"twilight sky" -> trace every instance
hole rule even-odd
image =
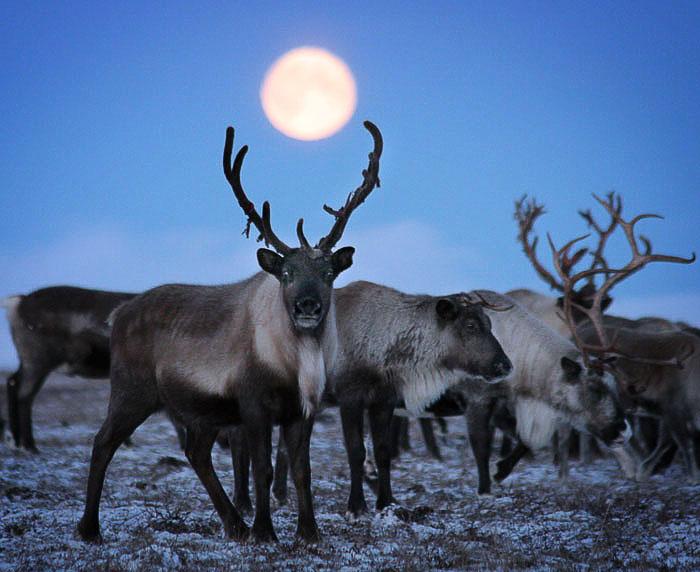
[[[314,242],[330,228],[331,217],[321,210],[324,202],[337,208],[360,182],[372,141],[361,122],[369,118],[381,128],[386,143],[380,170],[382,185],[353,215],[340,245],[356,246],[355,264],[337,284],[363,278],[413,292],[445,293],[482,287],[502,291],[522,286],[548,292],[516,244],[513,202],[525,192],[547,206],[537,225],[540,258],[550,265],[545,232],[559,245],[588,231],[576,210],[589,207],[603,221],[605,216],[590,194],[621,193],[626,219],[643,212],[661,213],[665,219],[642,221],[637,230],[651,239],[655,252],[685,256],[700,252],[700,6],[697,2],[357,2],[319,7],[317,2],[29,2],[8,0],[0,3],[0,225],[0,297],[59,283],[137,292],[166,282],[215,283],[240,280],[256,271],[256,243],[241,236],[245,220],[222,173],[221,160],[226,125],[236,127],[235,147],[250,146],[241,177],[252,202],[270,201],[274,229],[288,243],[295,243],[295,221],[303,215],[307,237]],[[346,127],[330,138],[312,142],[292,140],[271,126],[262,111],[258,91],[267,68],[287,50],[306,45],[323,47],[343,59],[356,77],[358,106]],[[612,312],[629,316],[656,315],[700,324],[700,263],[689,265],[652,264],[613,290]],[[7,325],[0,327],[0,368],[17,364]],[[629,254],[624,241],[616,241],[608,254],[611,263],[624,264]]]

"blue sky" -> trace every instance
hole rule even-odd
[[[444,293],[482,287],[502,291],[518,287],[549,291],[530,267],[514,238],[513,202],[525,192],[547,205],[547,213],[537,222],[541,259],[550,263],[543,239],[548,230],[558,245],[587,231],[576,210],[588,207],[604,218],[590,194],[621,193],[626,217],[652,211],[666,218],[638,224],[658,252],[685,256],[700,250],[700,5],[696,2],[453,2],[354,2],[320,7],[318,2],[1,2],[0,6],[0,221],[0,297],[58,283],[137,292],[165,282],[218,283],[243,279],[256,271],[255,242],[240,236],[245,221],[223,176],[220,162],[226,125],[236,127],[236,146],[250,146],[241,177],[253,202],[271,201],[273,227],[288,242],[295,243],[294,222],[303,215],[310,241],[326,233],[332,221],[321,205],[339,206],[360,181],[372,142],[361,121],[369,118],[381,128],[386,143],[380,171],[382,185],[353,216],[340,245],[356,245],[355,263],[339,283],[365,278],[412,292]],[[334,137],[314,142],[295,141],[274,130],[263,114],[257,93],[268,66],[287,50],[304,45],[320,46],[340,56],[355,74],[359,105],[348,125]],[[700,262],[689,266],[653,264],[615,289],[612,311],[626,315],[659,315],[700,325]],[[16,364],[7,326],[0,328],[0,367]],[[611,261],[627,261],[626,245],[617,242],[610,254]]]

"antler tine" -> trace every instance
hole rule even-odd
[[[613,212],[610,223],[607,228],[603,229],[595,220],[592,215],[590,209],[585,211],[577,211],[587,223],[589,227],[593,228],[599,236],[598,248],[592,253],[593,261],[590,268],[600,267],[605,269],[609,268],[607,262],[603,256],[603,252],[608,239],[612,234],[618,224],[618,220],[621,214],[622,206],[621,197],[612,191],[607,194],[607,201],[603,202],[597,196],[593,195],[609,212]],[[589,284],[594,285],[592,275],[589,279]]]
[[[491,303],[487,301],[479,291],[475,290],[463,295],[470,304],[480,305],[493,311],[500,312],[507,311],[513,308],[514,306],[513,304],[504,306],[499,306]],[[473,302],[471,299],[471,293],[479,300],[477,302]]]
[[[527,196],[525,193],[519,200],[515,202],[515,210],[514,217],[518,223],[519,230],[518,235],[518,239],[522,245],[523,251],[534,267],[539,276],[555,290],[563,291],[563,285],[559,283],[549,271],[547,271],[537,258],[536,253],[536,248],[538,241],[538,237],[534,236],[531,241],[528,238],[533,228],[535,220],[545,212],[543,205],[538,205],[534,197],[529,203],[525,203]]]
[[[369,161],[368,168],[362,172],[363,176],[363,182],[357,189],[349,194],[344,205],[338,211],[324,204],[323,209],[335,217],[335,222],[327,235],[319,240],[317,248],[328,252],[335,246],[342,236],[344,229],[351,214],[358,206],[362,204],[375,187],[380,187],[380,181],[378,176],[379,162],[383,149],[383,139],[380,131],[371,121],[365,121],[364,126],[372,136],[374,145],[373,150],[369,155]]]
[[[307,249],[311,249],[311,247],[303,232],[303,218],[299,218],[297,225],[297,234],[301,247]]]
[[[223,156],[223,168],[225,176],[231,186],[239,205],[248,219],[243,233],[248,239],[251,223],[255,225],[260,234],[257,240],[264,240],[266,245],[271,245],[281,254],[288,253],[291,249],[274,235],[270,229],[266,229],[266,225],[256,210],[253,203],[249,200],[242,186],[240,175],[244,158],[248,150],[247,144],[238,151],[231,168],[231,157],[233,149],[234,133],[233,127],[229,126],[226,130],[226,135]],[[269,204],[268,206],[268,219],[269,217]]]
[[[266,240],[281,254],[285,256],[291,253],[292,249],[277,237],[272,230],[270,220],[270,206],[268,201],[263,202],[263,213],[262,220],[265,231]]]

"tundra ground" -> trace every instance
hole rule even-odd
[[[324,540],[311,546],[295,544],[296,505],[293,487],[287,505],[274,507],[273,520],[280,542],[267,545],[227,541],[211,502],[179,448],[172,425],[163,415],[155,415],[135,432],[132,445],[119,449],[108,471],[101,507],[102,545],[86,544],[76,538],[75,527],[82,511],[92,439],[104,418],[109,394],[109,383],[53,375],[35,401],[34,416],[39,456],[15,448],[6,434],[0,450],[0,571],[9,570],[252,570],[300,571],[305,570],[509,570],[700,570],[700,486],[689,484],[679,463],[642,485],[625,479],[612,459],[601,459],[586,467],[574,462],[567,485],[559,484],[549,451],[539,452],[534,459],[523,461],[492,497],[478,498],[475,493],[477,478],[463,419],[449,419],[447,434],[441,438],[443,463],[429,457],[413,423],[410,451],[403,453],[392,469],[394,493],[400,504],[351,523],[344,516],[349,489],[349,475],[337,411],[329,409],[318,418],[312,440],[312,479],[316,516]],[[214,464],[226,489],[233,489],[229,453],[214,446]],[[375,499],[369,487],[365,487],[369,504]],[[2,391],[0,401],[4,418],[7,411]]]

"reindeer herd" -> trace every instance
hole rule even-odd
[[[310,443],[315,414],[324,407],[338,406],[350,473],[349,519],[368,511],[363,489],[366,455],[364,422],[368,419],[378,477],[376,509],[393,504],[390,470],[398,411],[414,416],[464,415],[478,470],[478,493],[491,492],[489,461],[496,427],[515,444],[497,463],[496,481],[505,479],[528,450],[559,442],[560,475],[565,476],[569,439],[573,433],[613,453],[628,477],[643,481],[679,453],[693,482],[700,482],[700,331],[686,324],[655,317],[633,320],[607,314],[611,288],[651,262],[691,263],[696,259],[654,254],[649,240],[635,235],[635,225],[649,214],[624,221],[620,198],[612,193],[599,202],[610,215],[608,227],[600,226],[589,211],[579,213],[598,236],[597,248],[570,251],[586,237],[576,238],[557,249],[549,237],[555,275],[538,260],[533,226],[545,208],[524,197],[515,203],[519,242],[535,270],[560,296],[551,298],[525,289],[504,293],[482,290],[438,296],[408,294],[365,280],[334,289],[335,278],[352,265],[353,247],[336,248],[352,213],[379,184],[379,163],[384,142],[378,127],[366,121],[374,145],[361,184],[338,210],[323,206],[335,219],[329,233],[312,246],[303,233],[303,218],[297,222],[298,248],[283,243],[272,230],[269,203],[264,202],[261,216],[244,191],[240,175],[247,146],[240,149],[232,162],[234,130],[227,128],[223,157],[224,174],[247,220],[246,237],[253,225],[268,248],[257,249],[260,272],[243,281],[219,286],[164,285],[140,294],[87,290],[66,285],[2,299],[21,366],[7,380],[9,429],[16,445],[38,453],[32,429],[32,403],[50,372],[63,365],[70,375],[111,379],[108,415],[93,442],[84,512],[76,528],[85,541],[100,541],[99,507],[106,471],[116,451],[151,414],[163,409],[175,425],[186,456],[210,497],[229,539],[276,540],[270,512],[271,491],[284,498],[288,471],[297,493],[297,538],[308,543],[319,540],[311,490]],[[232,500],[226,494],[213,468],[211,454],[216,438],[229,440],[236,486]],[[607,241],[621,228],[633,253],[628,264],[612,269],[604,258]],[[251,529],[242,517],[253,508],[248,491],[249,467],[252,463],[256,511]],[[272,467],[272,427],[281,427],[276,468]],[[591,265],[580,270],[590,255]]]

